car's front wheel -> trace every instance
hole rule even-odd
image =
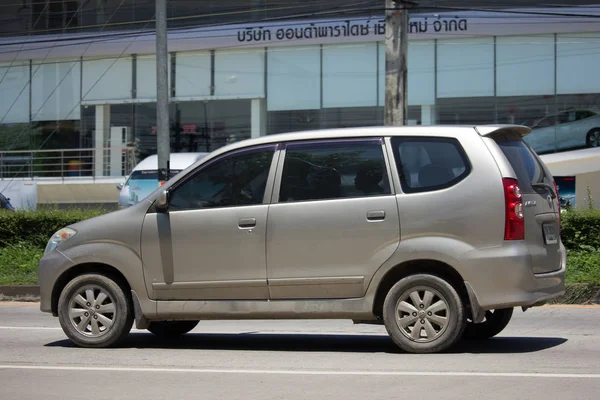
[[[513,308],[507,308],[503,309],[499,309],[486,311],[483,322],[476,324],[470,321],[467,324],[463,338],[473,340],[482,340],[491,338],[497,335],[504,330],[509,323],[513,314]]]
[[[192,321],[152,321],[147,329],[154,334],[160,337],[164,337],[168,338],[177,337],[185,334],[191,331],[198,325],[199,321],[190,320]]]
[[[131,301],[126,292],[116,281],[102,274],[85,274],[76,277],[69,282],[62,291],[58,303],[58,315],[61,326],[66,335],[77,345],[83,347],[108,347],[116,344],[124,338],[130,332],[134,319]]]
[[[436,276],[427,274],[419,274],[406,277],[397,282],[389,291],[384,302],[383,311],[383,317],[386,328],[393,341],[403,350],[414,353],[431,353],[443,351],[457,342],[462,336],[466,323],[465,307],[456,289],[446,281]]]

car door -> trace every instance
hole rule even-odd
[[[397,205],[390,185],[389,168],[385,155],[383,140],[379,138],[300,142],[287,144],[281,152],[272,203],[269,210],[267,229],[267,274],[271,299],[289,299],[308,298],[321,299],[362,297],[373,274],[395,251],[399,242],[399,222]]]
[[[175,300],[245,299],[267,299],[265,244],[268,202],[271,192],[267,183],[274,168],[273,161],[276,146],[263,146],[228,154],[206,164],[168,189],[168,207],[166,212],[154,212],[147,214],[142,231],[142,254],[147,285],[154,299]]]

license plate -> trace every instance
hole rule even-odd
[[[558,239],[555,227],[555,225],[545,224],[541,227],[543,227],[544,238],[545,242],[547,245],[554,244],[558,243]]]

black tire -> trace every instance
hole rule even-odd
[[[116,282],[107,276],[99,274],[86,274],[75,277],[67,284],[61,293],[58,304],[58,316],[62,329],[72,342],[80,347],[97,348],[114,346],[127,336],[131,329],[134,319],[132,302],[126,291]],[[85,294],[84,301],[87,300],[87,290],[91,290],[96,299],[92,302],[82,304],[76,300],[78,294]],[[99,334],[94,334],[94,324],[97,330],[104,328]],[[85,329],[79,329],[75,324],[85,324]],[[102,321],[112,321],[110,326],[104,325]],[[107,296],[104,300],[100,299],[102,292]],[[76,313],[81,314],[81,317],[71,318]],[[71,309],[73,314],[69,315]],[[85,318],[89,323],[84,322]]]
[[[510,321],[513,314],[513,308],[504,308],[506,309],[501,309],[486,311],[486,315],[484,321],[478,324],[468,321],[463,338],[470,340],[483,340],[491,338],[497,335],[506,328]]]
[[[154,334],[160,337],[171,338],[181,336],[191,331],[198,325],[199,321],[152,321],[147,329]]]
[[[416,274],[402,279],[391,288],[385,299],[383,307],[383,317],[387,332],[395,343],[403,350],[413,353],[434,353],[444,351],[456,343],[462,336],[467,322],[465,308],[462,300],[454,287],[444,280],[436,276],[427,274]],[[425,300],[422,307],[418,306],[410,308],[411,312],[404,316],[404,312],[399,310],[398,307],[403,299],[410,299],[410,293],[418,292],[419,298]],[[401,328],[399,323],[405,318],[409,318],[404,321],[410,320],[415,319],[414,329],[419,325],[418,338],[411,337],[416,330],[409,327]],[[433,327],[435,334],[430,339],[427,324],[429,328]],[[439,310],[439,301],[443,302],[444,310]],[[427,292],[435,297],[427,300]],[[440,320],[445,321],[444,326],[438,325]],[[411,298],[411,306],[415,303]],[[429,300],[429,308],[425,306]],[[426,337],[422,338],[423,330]]]
[[[587,147],[593,148],[600,147],[600,143],[597,138],[600,133],[600,128],[597,128],[593,129],[587,134],[586,139],[586,143]]]

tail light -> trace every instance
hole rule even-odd
[[[503,182],[505,198],[505,240],[524,240],[524,221],[522,197],[520,188],[516,179],[508,178],[504,178]]]

